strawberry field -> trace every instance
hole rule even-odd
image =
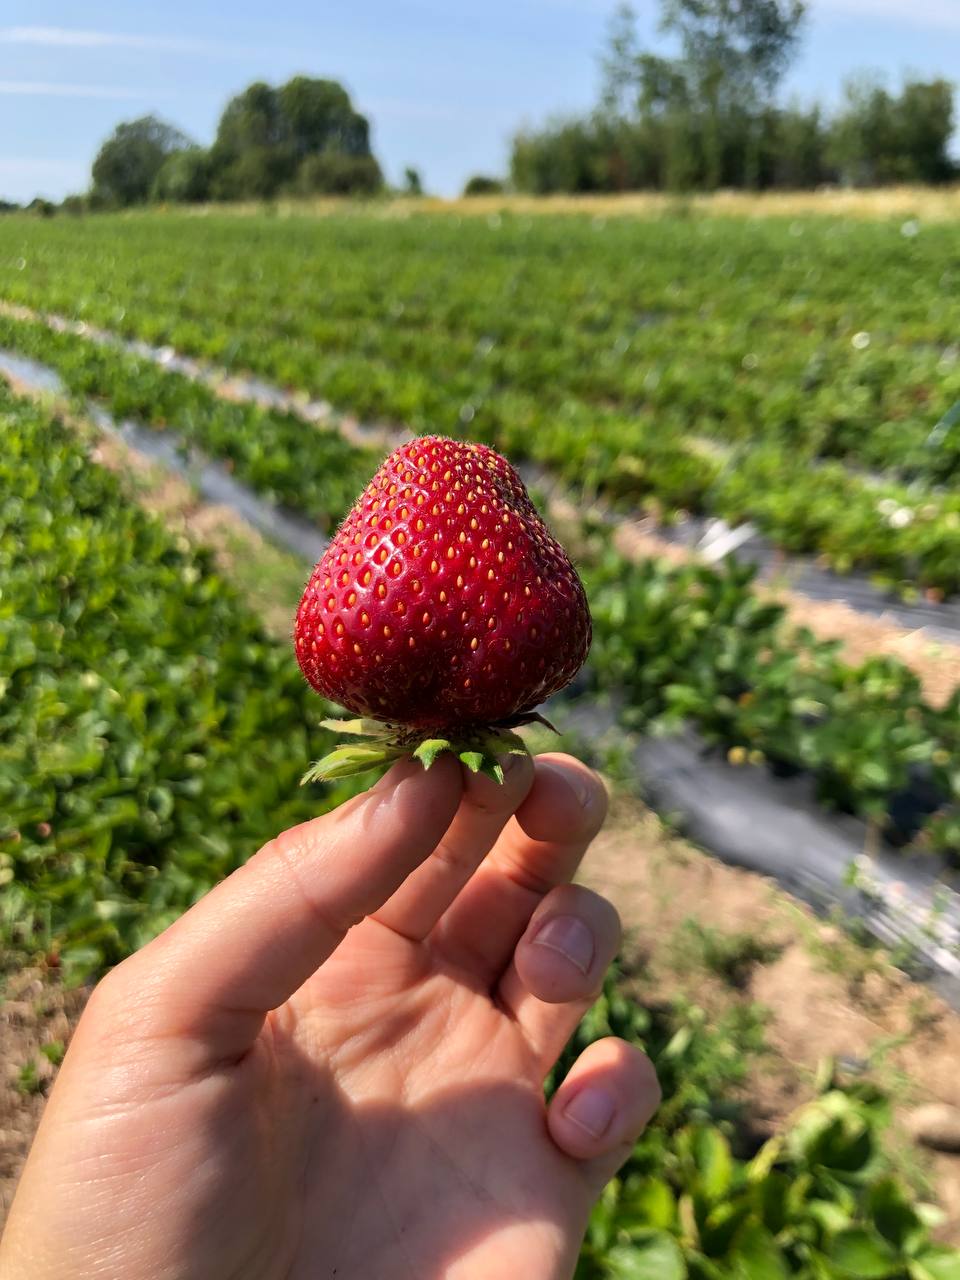
[[[402,403],[355,390],[362,412],[422,428],[486,437],[513,457],[528,457],[555,472],[578,492],[599,493],[632,511],[649,508],[654,470],[658,512],[667,519],[680,503],[688,509],[715,502],[725,514],[763,520],[763,508],[782,523],[793,513],[805,524],[818,526],[818,548],[829,540],[865,539],[869,564],[899,564],[901,590],[913,590],[932,573],[944,588],[960,563],[960,499],[948,488],[914,477],[909,485],[864,474],[878,439],[910,434],[929,466],[951,444],[950,428],[923,444],[924,419],[915,396],[913,414],[893,429],[893,413],[904,413],[907,400],[895,380],[876,379],[878,422],[849,435],[863,441],[864,457],[803,462],[804,450],[813,458],[813,427],[798,420],[807,393],[795,396],[797,439],[807,444],[786,445],[786,428],[764,430],[763,407],[746,408],[746,399],[760,394],[743,369],[732,382],[745,436],[756,412],[752,437],[718,462],[717,453],[733,439],[732,422],[726,423],[727,444],[718,443],[721,420],[707,429],[692,400],[685,418],[676,407],[654,434],[654,405],[618,409],[616,424],[605,409],[571,395],[532,420],[533,406],[557,397],[557,384],[542,370],[554,347],[534,314],[526,333],[510,321],[497,387],[469,363],[473,416],[443,408],[434,382],[434,338],[409,334],[405,303],[393,305],[394,319],[374,327],[354,279],[357,234],[366,233],[366,288],[378,293],[378,237],[397,238],[399,288],[408,287],[408,242],[419,244],[426,273],[437,270],[429,245],[433,235],[453,237],[450,219],[417,220],[412,224],[369,218],[257,222],[233,218],[215,226],[226,234],[251,237],[249,254],[271,237],[293,238],[282,260],[285,271],[315,242],[321,260],[324,252],[349,251],[350,274],[333,268],[325,287],[341,309],[353,296],[358,354],[324,355],[323,335],[333,333],[328,307],[312,310],[317,346],[303,356],[309,310],[289,338],[272,340],[292,323],[267,299],[256,341],[236,332],[228,348],[215,342],[218,293],[204,303],[211,309],[204,342],[180,318],[160,326],[153,302],[145,303],[139,324],[84,293],[69,313],[292,381],[302,392],[324,393],[345,409],[352,393],[342,370],[354,360],[378,374],[384,359],[370,333],[412,365],[398,366],[390,385],[416,377],[420,355],[432,371],[421,376],[432,398]],[[593,601],[597,636],[584,692],[620,690],[624,702],[622,722],[634,731],[694,724],[710,744],[746,753],[753,762],[810,774],[826,806],[872,821],[896,846],[915,846],[960,860],[960,773],[955,772],[959,693],[935,709],[923,697],[918,678],[902,663],[880,657],[851,668],[832,646],[792,633],[781,608],[758,603],[748,570],[668,570],[657,563],[628,564],[598,528],[580,548]],[[0,345],[43,361],[81,402],[93,397],[118,418],[174,431],[182,442],[228,463],[238,480],[329,531],[370,475],[376,454],[346,442],[333,428],[308,429],[297,414],[226,401],[205,384],[82,334],[53,330],[39,319],[0,315]],[[504,225],[465,220],[461,264],[467,275],[456,298],[437,292],[454,334],[477,322],[469,292],[472,238],[481,237],[493,271],[502,270]],[[703,237],[698,224],[610,222],[599,230],[590,221],[564,219],[592,252],[610,228],[620,237]],[[798,238],[795,223],[718,223],[714,233],[782,236],[792,243],[819,236],[826,245],[842,233],[811,218]],[[630,378],[669,359],[659,326],[645,324],[636,336]],[[106,221],[138,254],[150,227],[164,240],[168,219]],[[927,397],[947,403],[959,383],[942,370],[952,367],[952,348],[945,346],[932,367]],[[56,313],[64,309],[59,270],[47,269],[48,294],[13,290],[14,297]],[[844,233],[888,238],[888,253],[912,253],[915,245],[896,228],[851,223]],[[521,222],[507,232],[507,259],[520,280],[528,269],[519,257],[530,232]],[[155,290],[150,253],[160,251],[143,243],[144,261],[128,285],[134,299]],[[101,228],[100,220],[50,229],[45,223],[36,236],[78,236]],[[713,476],[709,485],[689,485],[692,471],[672,465],[682,453]],[[515,415],[500,422],[479,415],[486,396],[492,406],[512,404]],[[563,352],[564,377],[570,379],[590,352]],[[188,220],[189,234],[204,243],[210,221]],[[782,544],[804,549],[808,543],[791,524]],[[503,364],[508,355],[515,383],[533,385],[518,399]],[[163,304],[188,314],[195,303],[169,297]],[[563,255],[556,271],[557,293],[566,296]],[[721,495],[746,494],[745,504],[732,510]],[[847,358],[856,367],[865,355],[850,343]],[[539,254],[558,232],[549,219]],[[911,804],[911,787],[924,789],[923,806]],[[783,385],[767,388],[771,402],[781,402]],[[579,323],[593,343],[596,321]],[[76,259],[63,257],[64,273],[76,270]],[[85,257],[86,270],[96,271],[97,255]],[[468,375],[454,366],[448,384]],[[215,256],[209,283],[220,283]],[[28,278],[28,267],[17,271],[16,285]]]
[[[571,491],[670,522],[680,510],[752,520],[783,548],[814,553],[839,572],[862,567],[899,594],[960,592],[960,501],[951,482],[960,439],[950,411],[960,398],[960,267],[952,228],[833,221],[520,217],[504,212],[490,217],[150,217],[0,221],[0,299],[250,371],[372,422],[480,439],[556,474]],[[305,761],[325,749],[321,704],[299,677],[290,645],[275,641],[208,552],[161,527],[90,455],[92,434],[4,390],[0,405],[0,868],[3,946],[16,954],[47,955],[71,980],[98,973],[161,929],[272,833],[348,796],[349,783],[308,794],[296,786]],[[960,692],[933,706],[910,667],[887,657],[851,663],[756,593],[751,570],[625,558],[604,524],[587,521],[563,533],[583,575],[595,621],[593,656],[571,695],[589,702],[614,696],[621,731],[648,734],[693,724],[708,746],[775,771],[810,775],[823,807],[860,817],[898,848],[960,860]],[[894,1178],[882,1137],[889,1111],[880,1091],[824,1073],[817,1100],[790,1129],[753,1151],[735,1097],[741,1058],[759,1052],[763,1034],[751,1023],[708,1028],[684,1006],[643,1014],[615,981],[579,1033],[582,1042],[612,1030],[644,1042],[656,1060],[667,1100],[660,1118],[595,1213],[579,1273],[584,1279],[884,1276],[944,1280],[960,1275],[956,1253],[930,1243],[930,1213]],[[0,344],[57,370],[81,420],[91,401],[197,448],[266,499],[332,532],[376,465],[378,453],[295,414],[226,400],[204,385],[120,348],[4,313]],[[920,777],[931,798],[921,813],[901,802]]]
[[[861,565],[903,590],[956,591],[960,508],[949,486],[959,441],[948,414],[960,397],[957,267],[952,226],[829,219],[537,218],[503,213],[488,218],[340,216],[320,218],[161,217],[32,223],[8,219],[0,226],[0,293],[6,300],[86,320],[123,334],[162,343],[314,393],[360,416],[484,439],[515,456],[537,457],[576,481],[668,516],[678,507],[754,519],[785,547],[815,551],[840,570]]]

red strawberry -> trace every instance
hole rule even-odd
[[[387,723],[391,729],[367,725],[397,753],[427,739],[451,749],[490,746],[491,726],[504,727],[531,719],[535,706],[571,681],[586,657],[591,637],[590,615],[582,585],[564,550],[545,527],[515,469],[489,447],[428,436],[400,447],[385,461],[344,522],[315,569],[300,603],[295,624],[296,654],[306,678],[321,694],[363,717]]]

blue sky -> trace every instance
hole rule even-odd
[[[517,126],[593,104],[597,87],[597,58],[614,0],[278,0],[266,5],[256,0],[166,0],[161,6],[122,0],[5,0],[0,6],[0,197],[23,200],[39,192],[53,198],[85,188],[96,148],[118,121],[153,111],[208,143],[226,99],[254,79],[281,81],[298,72],[341,78],[374,125],[374,146],[390,178],[399,181],[405,164],[419,167],[429,190],[453,195],[470,173],[504,171],[510,136]],[[895,82],[903,71],[951,75],[960,56],[960,0],[813,0],[804,49],[788,82],[789,93],[835,101],[844,76],[862,66],[882,70]],[[634,0],[645,34],[655,43],[656,0]]]

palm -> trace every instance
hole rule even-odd
[[[543,1066],[518,1025],[471,973],[369,921],[293,1001],[273,1032],[275,1074],[282,1096],[296,1079],[312,1122],[303,1130],[295,1117],[288,1149],[308,1172],[302,1183],[305,1224],[292,1244],[291,1277],[313,1277],[321,1257],[337,1277],[427,1277],[558,1276],[570,1274],[588,1209],[590,1190],[575,1164],[561,1155],[545,1130],[542,1094]]]
[[[262,852],[231,890],[229,881],[130,964],[125,982],[144,1007],[119,1018],[110,992],[81,1024],[43,1125],[70,1133],[67,1145],[37,1143],[24,1181],[40,1203],[59,1205],[50,1239],[62,1239],[84,1263],[72,1272],[55,1253],[48,1271],[32,1258],[29,1276],[110,1274],[95,1208],[110,1204],[109,1259],[122,1258],[125,1280],[169,1274],[180,1280],[319,1280],[492,1280],[516,1276],[556,1280],[571,1276],[591,1199],[623,1158],[653,1099],[648,1067],[621,1045],[585,1055],[571,1074],[600,1079],[621,1096],[623,1116],[610,1133],[591,1138],[555,1103],[545,1112],[542,1084],[617,946],[615,914],[600,898],[567,884],[586,842],[538,838],[539,809],[566,830],[593,824],[543,769],[542,781],[498,840],[507,813],[530,791],[531,777],[510,780],[493,805],[427,815],[444,835],[432,856],[399,873],[387,839],[380,858],[396,886],[387,893],[370,872],[375,909],[348,898],[348,910],[367,918],[339,927],[335,868],[326,881],[329,900],[318,905],[300,887],[303,828]],[[542,939],[538,924],[558,914],[585,921],[597,953],[582,973]],[[273,890],[275,918],[256,946],[252,927]],[[270,998],[275,982],[294,992],[283,1002]],[[12,1233],[26,1238],[23,1212]],[[231,913],[244,922],[231,939]]]

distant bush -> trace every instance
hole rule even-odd
[[[88,211],[90,206],[88,197],[81,194],[71,194],[63,198],[60,204],[60,212],[73,216],[80,216]]]
[[[474,175],[468,179],[463,189],[463,196],[466,197],[486,195],[501,194],[505,188],[503,181],[497,178],[485,175]]]
[[[376,193],[382,186],[383,180],[379,164],[373,156],[354,156],[329,152],[305,158],[298,171],[295,186],[298,192],[305,195],[316,194],[343,195],[367,195]]]

